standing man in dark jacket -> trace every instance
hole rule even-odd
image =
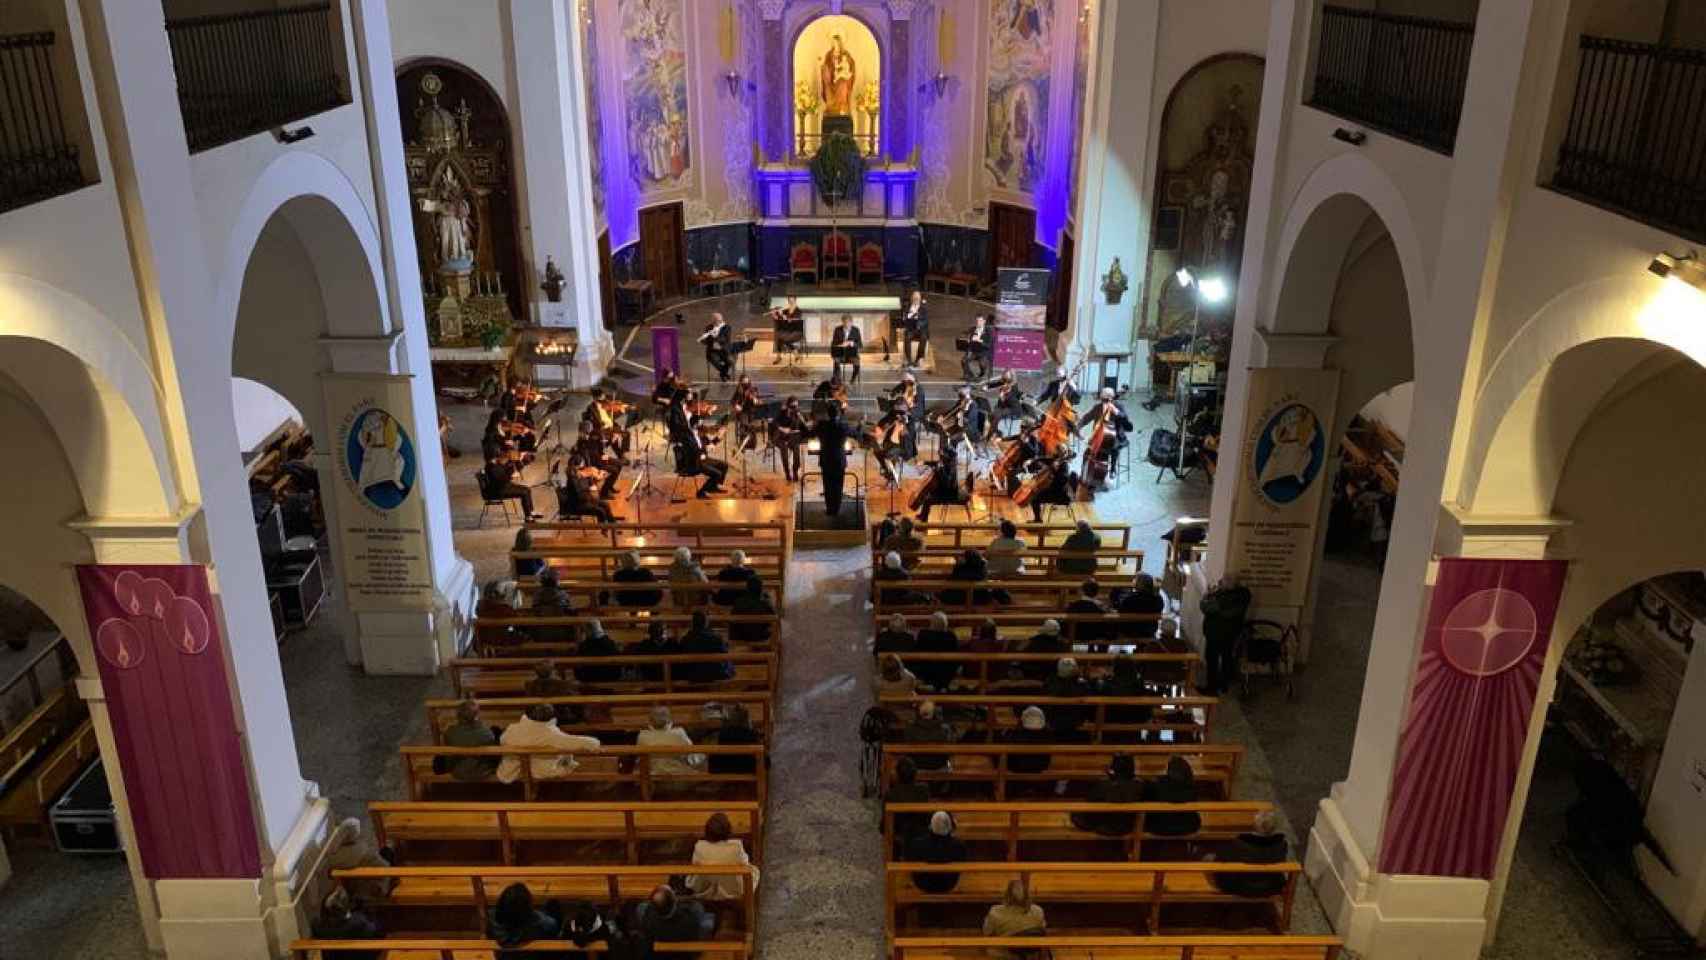
[[[817,421],[814,432],[819,443],[818,458],[822,476],[824,503],[827,513],[832,517],[838,516],[841,506],[847,463],[846,444],[849,437],[848,428],[841,418],[839,408],[832,405],[828,416]]]
[[[1219,584],[1205,595],[1200,603],[1208,677],[1204,695],[1217,696],[1226,690],[1236,675],[1236,644],[1243,629],[1252,600],[1251,590],[1240,583],[1237,573],[1228,573]]]

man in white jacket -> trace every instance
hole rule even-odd
[[[648,729],[639,731],[636,740],[638,746],[692,746],[693,742],[689,734],[683,729],[673,724],[671,713],[666,706],[656,705],[650,711],[650,725]],[[699,772],[704,765],[705,754],[668,754],[652,756],[651,761],[652,772],[660,774],[689,774]]]
[[[558,729],[554,710],[549,704],[533,704],[525,715],[505,729],[500,738],[500,745],[518,747],[549,747],[566,751],[563,755],[530,757],[532,775],[535,780],[559,778],[573,771],[577,765],[572,753],[597,752],[602,745],[596,738],[566,733]],[[521,755],[505,754],[495,774],[501,783],[513,783],[522,777]]]

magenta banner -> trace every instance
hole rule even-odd
[[[996,369],[1009,369],[1020,372],[1036,372],[1042,370],[1047,357],[1044,331],[1040,329],[997,329],[994,334],[993,364]]]
[[[680,331],[674,327],[662,326],[653,326],[651,331],[654,377],[654,386],[662,381],[666,373],[681,374],[680,357]]]
[[[1566,571],[1564,561],[1448,558],[1441,560],[1405,725],[1402,729],[1380,860],[1381,873],[1492,878]]]
[[[113,729],[144,875],[155,879],[260,877],[261,863],[247,777],[226,669],[224,647],[215,618],[205,568],[195,565],[78,565],[77,575]]]

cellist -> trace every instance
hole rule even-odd
[[[1120,407],[1112,388],[1103,388],[1100,392],[1097,402],[1085,416],[1084,422],[1090,429],[1090,438],[1086,444],[1084,458],[1084,475],[1094,490],[1103,488],[1111,466],[1126,443],[1126,434],[1133,429],[1133,424]]]

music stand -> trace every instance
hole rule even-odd
[[[664,494],[664,491],[653,483],[651,477],[654,466],[651,455],[651,447],[652,439],[650,431],[641,429],[641,448],[639,452],[638,469],[633,490],[631,496],[638,497]]]

